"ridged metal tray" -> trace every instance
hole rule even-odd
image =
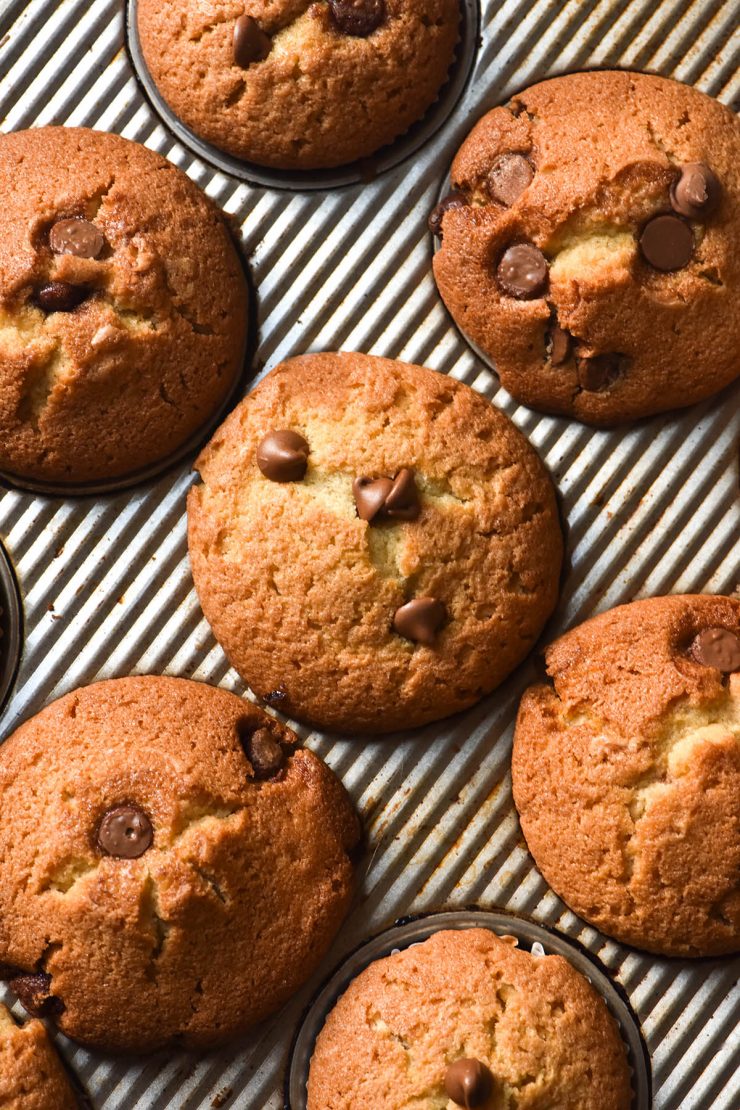
[[[736,0],[566,0],[483,0],[472,74],[438,130],[417,145],[418,130],[387,155],[391,167],[370,182],[328,188],[325,181],[303,182],[299,191],[248,183],[199,158],[159,119],[138,82],[125,41],[123,0],[0,0],[0,127],[6,130],[51,123],[94,126],[143,142],[183,167],[238,223],[257,295],[255,376],[285,356],[311,350],[352,349],[418,362],[466,381],[505,410],[539,450],[559,487],[568,535],[568,573],[548,637],[604,608],[650,594],[692,591],[732,593],[740,588],[738,465],[740,387],[697,407],[616,431],[593,431],[573,422],[538,415],[516,404],[457,333],[436,292],[430,270],[432,242],[424,224],[456,149],[481,112],[538,78],[584,67],[623,66],[675,76],[736,107],[740,96],[740,33]],[[322,981],[347,952],[403,915],[470,903],[520,913],[558,929],[596,955],[631,1001],[651,1056],[655,1110],[737,1110],[740,1003],[738,959],[687,962],[647,956],[611,941],[570,913],[540,878],[524,846],[511,800],[509,765],[512,726],[519,694],[534,672],[530,661],[500,690],[466,714],[416,733],[365,744],[299,730],[345,781],[364,817],[370,844],[355,905],[321,973],[278,1015],[241,1042],[202,1057],[168,1054],[126,1062],[84,1050],[60,1037],[59,1045],[99,1108],[281,1108],[288,1049],[302,1012]],[[18,574],[25,612],[25,643],[18,678],[0,719],[0,737],[54,697],[99,678],[149,672],[188,676],[244,692],[199,612],[187,559],[184,497],[193,480],[188,459],[167,473],[124,492],[80,498],[51,497],[0,486],[0,533]]]

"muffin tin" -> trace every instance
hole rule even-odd
[[[144,97],[126,51],[123,0],[12,0],[0,7],[0,117],[6,130],[53,122],[99,127],[144,142],[184,168],[239,225],[257,296],[259,340],[253,371],[305,350],[352,349],[418,362],[465,380],[507,412],[538,449],[561,491],[570,565],[558,611],[546,632],[547,639],[598,611],[637,597],[666,592],[733,592],[740,584],[738,477],[740,386],[680,414],[651,419],[628,429],[601,432],[517,406],[459,336],[440,301],[430,271],[432,243],[425,224],[457,147],[479,115],[523,86],[556,73],[592,66],[632,66],[685,80],[731,104],[740,92],[733,0],[634,0],[626,6],[603,0],[555,5],[549,0],[484,0],[472,75],[448,115],[419,140],[399,139],[403,158],[367,182],[329,189],[327,180],[270,177],[254,187],[180,140]],[[366,743],[299,730],[340,775],[362,811],[370,840],[356,903],[322,972],[276,1017],[241,1042],[202,1057],[173,1054],[122,1061],[57,1040],[98,1107],[108,1110],[227,1107],[279,1110],[290,1043],[309,998],[343,955],[402,915],[473,902],[530,916],[584,946],[628,995],[651,1055],[655,1110],[732,1110],[736,1101],[731,1030],[740,1000],[737,959],[685,962],[648,956],[611,941],[570,913],[540,878],[523,844],[512,804],[508,771],[512,724],[520,692],[535,671],[531,659],[498,692],[464,715],[413,734]],[[24,593],[26,641],[15,689],[0,718],[0,736],[55,696],[98,678],[149,672],[188,676],[244,692],[201,616],[190,578],[185,537],[185,496],[192,481],[191,457],[128,490],[75,498],[45,496],[13,488],[0,490],[0,535],[7,541]]]

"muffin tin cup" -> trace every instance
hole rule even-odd
[[[452,929],[487,928],[498,936],[514,936],[520,948],[541,955],[561,955],[587,979],[604,1000],[619,1028],[628,1053],[633,1093],[632,1110],[649,1110],[651,1104],[651,1075],[649,1059],[637,1021],[623,993],[615,985],[593,956],[556,931],[519,916],[504,912],[470,909],[448,910],[401,919],[392,927],[369,940],[352,952],[327,980],[316,995],[306,1011],[293,1041],[284,1089],[284,1110],[305,1110],[307,1103],[307,1084],[310,1062],[316,1040],[330,1011],[355,977],[372,963],[399,950],[424,941],[438,931]]]
[[[460,32],[453,62],[447,80],[423,117],[411,126],[406,132],[371,156],[347,165],[323,170],[283,170],[266,167],[238,159],[200,138],[178,118],[160,93],[146,65],[138,32],[137,0],[128,0],[126,12],[126,38],[129,54],[135,73],[152,108],[171,132],[193,153],[218,170],[246,183],[286,190],[322,190],[370,181],[397,166],[417,151],[437,133],[454,110],[470,79],[475,61],[480,32],[480,11],[476,0],[460,0],[461,17]]]
[[[14,571],[3,545],[0,542],[0,629],[2,633],[0,637],[0,713],[5,706],[12,691],[17,674],[22,651],[23,633],[23,620],[20,593]]]

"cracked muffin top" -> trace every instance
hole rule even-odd
[[[327,728],[355,732],[385,732],[420,725],[465,708],[498,685],[529,652],[556,603],[563,545],[552,484],[536,453],[508,418],[465,384],[423,368],[352,352],[301,356],[278,365],[227,419],[196,462],[203,481],[189,495],[189,546],[195,584],[205,615],[234,667],[260,697],[295,716]]]
[[[692,88],[663,78],[624,72],[589,72],[553,79],[529,88],[479,121],[457,154],[451,169],[452,193],[434,210],[429,225],[442,239],[432,265],[440,293],[458,326],[494,363],[503,385],[516,399],[543,411],[570,415],[593,425],[609,426],[696,402],[717,392],[738,376],[740,260],[740,124],[730,109]]]
[[[247,324],[247,292],[243,270],[220,213],[180,170],[152,151],[114,135],[81,129],[51,127],[0,136],[0,189],[3,198],[0,243],[0,469],[16,477],[52,483],[81,483],[125,477],[172,455],[210,419],[226,398],[242,368]]]
[[[606,933],[626,943],[655,952],[685,956],[719,955],[740,949],[740,600],[724,596],[674,596],[642,600],[607,612],[568,632],[547,650],[546,661],[550,684],[531,687],[522,698],[515,734],[512,771],[514,795],[527,845],[544,877],[573,910]]]
[[[145,677],[104,682],[65,695],[22,726],[0,747],[0,959],[3,974],[29,1013],[51,1018],[71,1038],[111,1051],[150,1051],[169,1044],[198,1048],[224,1040],[274,1012],[311,975],[326,952],[348,908],[353,888],[353,867],[348,855],[359,839],[359,825],[343,787],[320,759],[296,747],[297,737],[252,704],[222,690],[180,679]]]
[[[524,1110],[627,1110],[632,1102],[627,1054],[617,1026],[601,997],[567,960],[557,955],[537,956],[517,948],[514,937],[498,937],[484,928],[440,931],[427,940],[373,963],[356,977],[330,1013],[316,1043],[308,1080],[308,1110],[353,1110],[362,1105],[378,1110],[501,1110],[504,1106]]]
[[[6,1110],[77,1110],[80,1104],[71,1087],[64,1068],[48,1037],[43,1023],[37,1019],[18,1026],[7,1009],[0,1004],[0,1105]]]
[[[276,169],[310,169],[334,167],[368,156],[406,131],[433,103],[452,65],[460,17],[458,0],[216,0],[138,0],[138,28],[145,61],[158,90],[178,117],[202,139],[238,158]]]

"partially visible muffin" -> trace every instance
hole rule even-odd
[[[43,1023],[35,1019],[19,1027],[7,1009],[0,1004],[0,1105],[5,1110],[78,1110],[79,1102],[72,1090],[64,1068],[49,1040]]]
[[[354,353],[324,353],[293,358],[277,366],[224,422],[196,463],[203,480],[188,496],[189,546],[195,584],[204,613],[234,667],[262,698],[279,698],[279,709],[327,728],[358,732],[383,732],[414,727],[466,708],[502,682],[533,646],[557,600],[563,544],[552,482],[534,450],[509,419],[468,386],[424,368]]]
[[[460,18],[459,0],[282,0],[138,0],[138,28],[145,61],[156,86],[176,115],[197,135],[230,154],[261,165],[285,169],[335,167],[368,156],[403,133],[433,104],[453,62]]]
[[[442,297],[461,330],[492,359],[504,387],[519,400],[535,408],[606,426],[691,404],[715,393],[739,376],[740,320],[740,123],[727,107],[686,85],[659,77],[623,72],[589,72],[556,78],[533,86],[481,118],[465,141],[451,166],[452,192],[433,213],[432,228],[443,239],[434,259],[434,273]]]
[[[245,274],[221,214],[184,173],[155,153],[115,135],[74,128],[47,127],[0,136],[0,442],[0,469],[16,477],[51,483],[81,483],[125,477],[171,456],[214,416],[235,384],[244,362],[248,301]]]
[[[424,942],[377,961],[358,975],[335,1005],[316,1041],[308,1081],[308,1110],[357,1110],[358,1106],[386,1110],[413,1107],[423,1110],[454,1110],[458,1107],[498,1110],[515,1105],[520,1110],[628,1110],[632,1099],[627,1052],[606,1004],[586,980],[562,956],[535,956],[514,946],[513,938],[500,938],[483,928],[438,932]]]
[[[0,961],[3,975],[30,1014],[52,1018],[69,1037],[107,1050],[148,1052],[169,1044],[197,1048],[223,1041],[273,1013],[312,974],[328,949],[349,906],[354,887],[351,854],[359,838],[359,824],[344,788],[321,760],[296,746],[298,737],[250,703],[224,691],[185,680],[145,677],[104,682],[65,695],[22,726],[0,748]]]
[[[514,797],[527,843],[543,876],[574,911],[605,932],[628,944],[668,955],[695,956],[721,955],[740,949],[740,600],[728,597],[680,595],[643,600],[611,610],[578,626],[553,643],[545,655],[550,684],[531,686],[522,699],[515,731],[512,771]]]

